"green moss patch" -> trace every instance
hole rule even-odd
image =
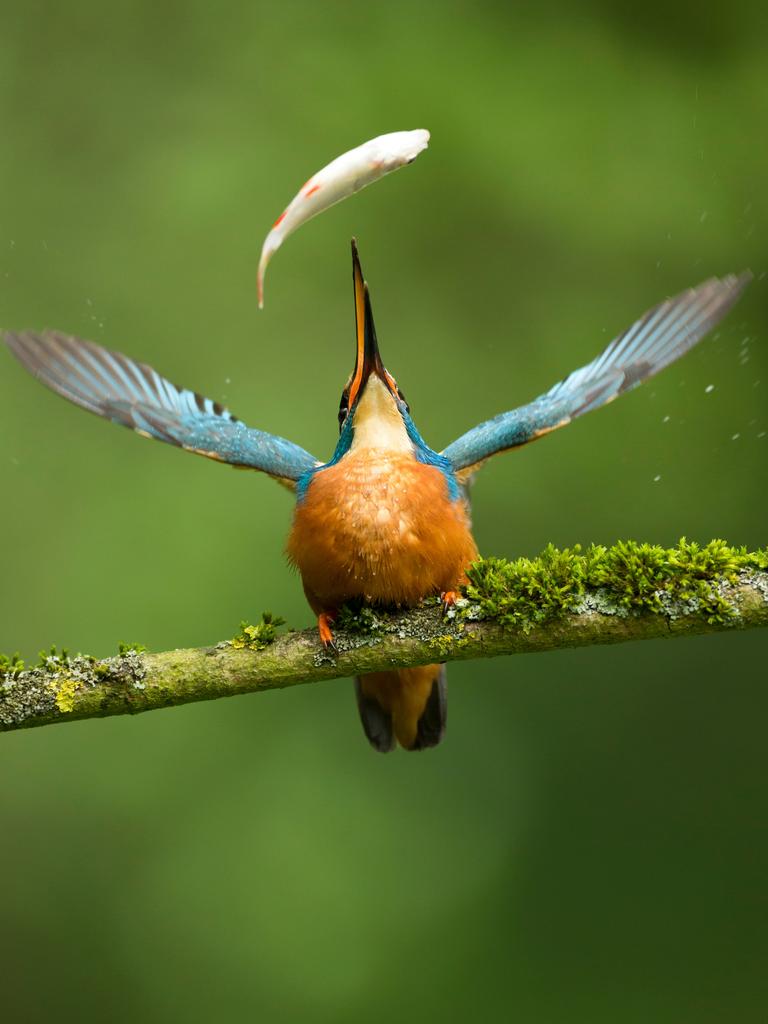
[[[11,655],[0,653],[0,679],[13,677],[24,670],[24,662],[20,657],[18,653]]]
[[[492,619],[527,632],[566,613],[578,611],[591,594],[596,598],[593,606],[604,612],[618,614],[653,612],[675,616],[689,614],[701,615],[708,623],[726,622],[734,618],[738,611],[718,592],[721,584],[735,581],[740,571],[768,568],[768,549],[749,552],[744,548],[735,548],[718,539],[702,545],[682,538],[674,549],[626,540],[607,548],[599,545],[559,550],[550,544],[537,558],[522,558],[512,561],[496,558],[480,559],[469,568],[466,595],[472,605],[462,613],[484,619]]]
[[[254,651],[262,650],[271,644],[277,638],[277,628],[285,624],[285,620],[277,616],[273,616],[271,612],[263,612],[261,623],[253,625],[244,620],[241,623],[240,632],[229,642],[234,649],[248,649]]]
[[[362,635],[374,635],[381,632],[383,628],[382,620],[377,617],[373,609],[358,602],[343,605],[335,619],[335,627],[353,634]]]

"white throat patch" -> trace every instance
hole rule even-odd
[[[354,433],[350,451],[372,448],[394,451],[412,452],[413,446],[393,397],[384,383],[375,374],[371,374],[361,397],[353,414]]]

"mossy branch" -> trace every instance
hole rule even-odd
[[[89,656],[44,651],[37,666],[28,670],[19,659],[0,655],[0,732],[58,722],[139,712],[232,695],[428,663],[768,626],[768,552],[732,548],[718,540],[702,546],[682,540],[675,549],[625,542],[608,549],[596,546],[559,551],[551,546],[536,559],[482,559],[472,567],[464,598],[445,617],[435,599],[405,613],[388,613],[368,608],[345,608],[337,621],[335,653],[322,649],[315,629],[276,635],[281,620],[265,615],[259,625],[244,624],[236,637],[211,647],[148,654],[137,645],[122,645],[118,656],[102,660]]]

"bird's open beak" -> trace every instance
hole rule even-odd
[[[371,374],[375,373],[393,394],[394,381],[383,365],[379,351],[368,288],[363,276],[358,253],[356,240],[352,239],[353,275],[357,347],[355,367],[349,391],[349,407],[351,408],[364,389]]]

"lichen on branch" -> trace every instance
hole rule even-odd
[[[749,551],[715,540],[703,546],[683,539],[672,549],[625,540],[609,548],[596,545],[559,550],[550,545],[536,558],[478,560],[469,570],[469,583],[457,605],[444,616],[439,600],[431,599],[409,612],[356,606],[342,609],[336,621],[336,651],[328,652],[319,643],[315,629],[277,635],[283,621],[266,612],[256,626],[243,622],[236,636],[211,647],[151,654],[139,645],[120,644],[118,656],[104,659],[52,649],[42,652],[38,664],[27,669],[19,656],[0,655],[0,732],[57,722],[134,713],[219,697],[427,663],[763,626],[768,625],[768,550]]]

